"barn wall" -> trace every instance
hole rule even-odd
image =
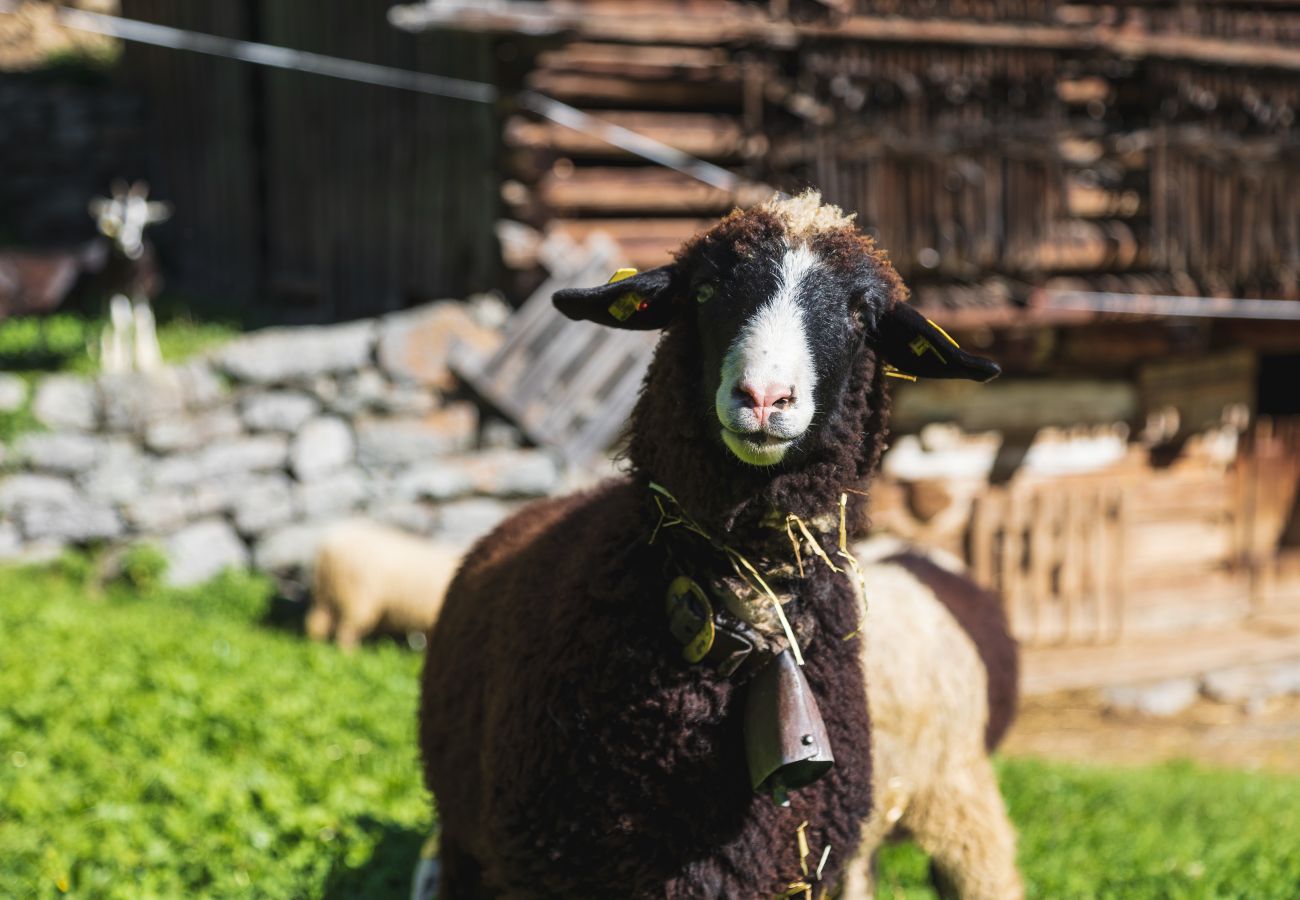
[[[255,320],[321,321],[353,318],[401,308],[423,299],[463,294],[495,284],[497,255],[491,228],[496,218],[495,115],[491,107],[292,72],[269,70],[194,54],[130,45],[125,52],[125,77],[148,101],[158,194],[176,202],[176,222],[158,236],[175,285],[241,310]],[[486,39],[414,38],[389,27],[385,1],[322,5],[305,0],[194,5],[148,0],[123,0],[123,16],[398,67],[491,81],[491,57]]]

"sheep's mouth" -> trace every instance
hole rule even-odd
[[[727,448],[740,460],[751,465],[766,466],[779,463],[797,440],[797,436],[793,438],[784,438],[766,431],[738,432],[724,426],[721,430],[722,439]]]

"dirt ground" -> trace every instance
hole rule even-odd
[[[1133,765],[1185,759],[1211,766],[1300,774],[1300,697],[1278,697],[1250,707],[1201,699],[1177,716],[1159,718],[1108,710],[1097,693],[1073,692],[1025,699],[1017,721],[1002,748],[1004,755],[1027,756],[1102,765]]]

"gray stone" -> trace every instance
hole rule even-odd
[[[186,498],[194,516],[208,516],[230,512],[238,506],[245,495],[273,494],[289,483],[287,476],[282,471],[269,471],[257,473],[245,472],[237,473],[218,479],[206,480],[192,486]]]
[[[33,411],[38,421],[51,429],[69,429],[92,430],[98,425],[100,409],[97,393],[93,383],[85,379],[69,375],[52,375],[44,378],[38,383],[33,404]]]
[[[240,417],[228,409],[217,409],[196,415],[169,418],[147,425],[144,439],[146,446],[155,452],[164,453],[198,449],[216,441],[235,437],[243,432]]]
[[[97,435],[76,431],[34,432],[23,435],[15,442],[13,449],[14,459],[33,470],[72,474],[88,470],[104,451],[105,439]]]
[[[391,483],[390,496],[404,500],[428,499],[441,501],[459,498],[473,493],[475,485],[470,472],[464,467],[449,459],[444,461],[419,464],[398,475]]]
[[[311,570],[317,550],[324,535],[334,523],[333,521],[316,521],[314,522],[293,524],[272,531],[262,537],[256,544],[253,555],[254,565],[258,570],[277,573],[307,572]]]
[[[18,510],[18,521],[23,534],[30,540],[50,539],[65,542],[76,543],[117,538],[124,532],[123,523],[111,506],[77,497],[69,501],[55,502],[34,502],[25,504]]]
[[[7,521],[0,521],[0,560],[12,560],[21,556],[23,545],[19,530],[14,523]]]
[[[239,380],[259,384],[274,384],[300,381],[324,374],[353,371],[369,363],[375,339],[375,325],[371,320],[341,325],[304,328],[276,328],[250,334],[222,348],[216,355],[217,365],[226,373]]]
[[[392,495],[403,500],[418,499],[449,500],[476,493],[500,497],[543,496],[556,489],[561,472],[553,458],[541,451],[531,450],[496,450],[485,453],[445,458],[416,465],[394,478]]]
[[[471,353],[481,358],[490,355],[502,340],[498,332],[477,322],[465,305],[454,301],[440,301],[415,309],[387,316],[381,322],[377,350],[378,363],[395,380],[435,386],[446,391],[456,387],[456,380],[447,363],[453,344],[461,344]]]
[[[373,503],[367,511],[367,516],[372,519],[415,534],[430,535],[437,530],[439,519],[437,508],[429,504],[416,502],[391,502],[386,500]]]
[[[389,384],[379,372],[372,368],[366,368],[359,371],[340,378],[338,382],[337,396],[330,402],[331,409],[339,414],[351,417],[365,411],[379,407],[389,391]]]
[[[524,442],[523,436],[517,427],[503,420],[493,419],[482,424],[480,435],[481,446],[485,449],[513,449],[522,446]]]
[[[422,416],[432,412],[437,406],[437,395],[432,389],[416,385],[390,384],[386,392],[379,402],[378,408],[385,413],[402,416]]]
[[[144,456],[132,443],[118,439],[106,440],[92,468],[80,476],[77,483],[90,499],[116,504],[125,503],[143,494],[149,465]]]
[[[128,523],[139,532],[160,533],[170,532],[180,527],[195,513],[185,495],[178,491],[144,495],[123,503],[122,512]]]
[[[371,491],[366,478],[357,470],[347,469],[307,483],[295,485],[295,503],[298,513],[307,520],[345,513],[356,508],[369,498]]]
[[[174,368],[181,386],[185,409],[192,411],[198,411],[210,408],[225,400],[228,392],[220,375],[205,360],[193,360]]]
[[[79,497],[73,483],[64,478],[26,473],[18,473],[0,481],[0,512],[8,514],[30,504],[66,504],[75,502]]]
[[[140,432],[152,421],[179,416],[185,409],[185,386],[179,373],[174,368],[163,368],[152,372],[112,374],[102,375],[98,381],[98,391],[102,404],[105,426],[111,431]]]
[[[236,493],[232,507],[234,522],[240,533],[248,536],[260,534],[292,521],[295,511],[294,500],[288,478],[282,475],[276,474],[259,478]]]
[[[0,373],[0,412],[14,412],[22,408],[27,401],[28,391],[27,383],[22,377],[8,373]]]
[[[1151,716],[1164,717],[1176,715],[1194,703],[1198,695],[1198,682],[1195,677],[1169,679],[1156,682],[1108,688],[1104,693],[1105,700],[1112,709]]]
[[[248,549],[229,524],[219,519],[209,519],[192,524],[175,533],[166,540],[164,551],[169,563],[164,577],[168,584],[178,587],[192,586],[206,581],[228,568],[247,568],[249,559]]]
[[[165,458],[156,465],[153,472],[154,484],[166,487],[192,485],[241,473],[280,468],[285,465],[288,455],[288,441],[284,436],[265,434],[229,440],[213,444],[197,452]]]
[[[365,466],[402,466],[425,461],[432,457],[465,451],[472,446],[477,426],[477,411],[470,403],[455,403],[420,418],[368,418],[357,421],[358,460]]]
[[[342,468],[353,460],[356,450],[356,444],[351,430],[343,420],[335,417],[322,417],[310,421],[299,430],[292,443],[289,462],[291,471],[299,481],[310,481]]]
[[[514,510],[511,505],[489,498],[471,498],[445,504],[439,509],[438,516],[437,535],[451,540],[468,542],[482,536],[494,528]]]
[[[1203,677],[1201,686],[1204,694],[1217,702],[1249,705],[1287,694],[1300,693],[1300,660],[1236,667],[1208,673]]]
[[[246,398],[242,406],[242,418],[247,427],[255,431],[270,431],[295,432],[319,410],[319,403],[315,398],[305,393],[293,391],[274,391],[254,394]]]
[[[469,460],[476,490],[481,493],[502,497],[527,497],[547,495],[556,489],[561,473],[555,459],[541,450],[498,450],[473,456]]]

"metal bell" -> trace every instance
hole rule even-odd
[[[825,774],[835,764],[830,743],[816,700],[804,675],[790,650],[786,649],[756,674],[749,686],[745,704],[744,729],[747,758],[753,789],[769,792],[778,805],[788,805],[787,792],[811,784]]]

